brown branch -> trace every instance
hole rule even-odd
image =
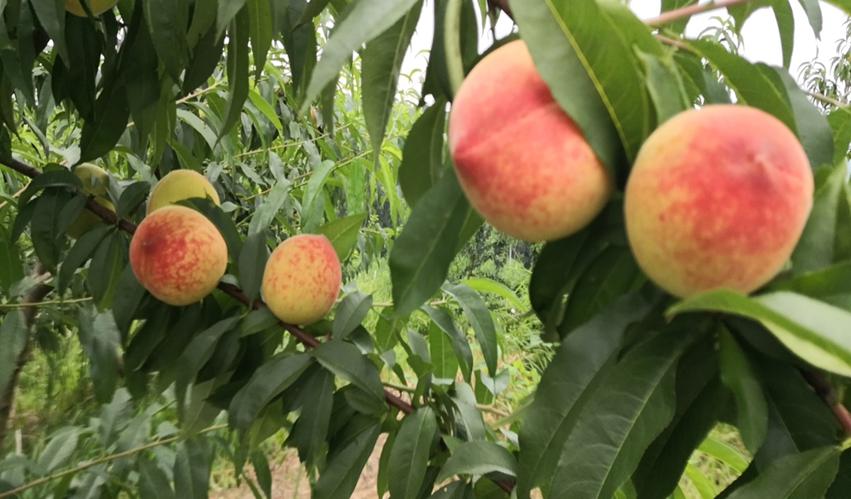
[[[832,411],[846,438],[851,437],[851,413],[838,398],[835,390],[833,386],[823,374],[813,371],[802,371],[803,376],[816,393]]]
[[[698,14],[718,9],[746,3],[752,0],[717,0],[702,4],[696,4],[664,12],[656,17],[642,21],[649,26],[657,27]]]
[[[0,447],[2,447],[7,435],[9,424],[13,410],[16,391],[20,375],[29,358],[32,346],[29,332],[39,307],[31,304],[39,302],[53,289],[47,285],[39,278],[48,274],[40,263],[35,269],[33,274],[39,282],[29,289],[21,301],[21,312],[24,318],[24,324],[26,329],[24,346],[16,360],[14,370],[0,401]]]
[[[88,200],[86,207],[91,211],[110,224],[117,224],[120,229],[133,235],[136,229],[136,225],[125,219],[119,219],[113,211],[98,204],[92,199]],[[217,288],[246,306],[256,309],[266,306],[260,299],[252,303],[240,288],[232,284],[220,282]],[[280,322],[281,326],[307,347],[314,348],[320,345],[320,341],[296,325]],[[38,170],[17,160],[7,158],[0,161],[4,165],[33,179],[42,173]],[[411,414],[415,410],[410,403],[385,389],[385,398],[389,405],[397,408],[406,414]],[[40,301],[40,298],[32,301]]]

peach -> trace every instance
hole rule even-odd
[[[88,0],[87,3],[93,15],[98,16],[111,9],[116,5],[118,0]],[[81,0],[66,0],[66,10],[75,15],[81,17],[88,17],[81,3]]]
[[[106,171],[96,165],[89,163],[84,163],[76,166],[73,172],[82,182],[84,192],[94,196],[94,200],[99,204],[113,211],[116,209],[107,196],[109,177]],[[93,213],[85,209],[76,220],[70,224],[67,230],[67,234],[74,238],[79,238],[97,224],[101,223],[101,219]]]
[[[807,156],[795,135],[779,120],[759,109],[736,105],[713,105],[678,114],[654,131],[642,146],[628,180],[625,196],[625,219],[629,242],[640,267],[658,285],[676,296],[685,297],[707,290],[725,288],[748,293],[760,287],[776,275],[788,260],[801,235],[813,203],[814,180]]]
[[[261,291],[264,300],[272,313],[282,321],[291,324],[306,325],[316,322],[327,314],[333,306],[339,294],[342,278],[340,261],[330,241],[324,235],[297,235],[282,242],[271,254],[264,270]]]
[[[162,207],[178,203],[180,201],[192,198],[210,198],[216,205],[220,204],[220,199],[213,185],[201,174],[193,170],[179,169],[170,172],[161,179],[152,190],[149,200],[147,210],[148,214]]]
[[[203,215],[187,207],[175,205],[162,208],[146,217],[138,227],[131,241],[129,257],[132,269],[139,282],[156,298],[171,305],[180,306],[197,302],[209,294],[217,285],[226,270],[228,258],[226,243],[217,228]]]
[[[611,195],[613,183],[605,167],[599,160],[578,127],[556,102],[536,68],[524,42],[518,40],[500,47],[482,59],[466,77],[452,104],[448,132],[450,150],[460,184],[471,204],[489,223],[502,232],[527,241],[555,240],[570,235],[587,225],[602,209]]]

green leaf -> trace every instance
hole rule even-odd
[[[59,169],[51,169],[39,175],[31,181],[21,193],[18,198],[18,206],[24,206],[37,193],[44,189],[51,187],[71,187],[79,190],[83,188],[81,180],[69,170],[63,168]]]
[[[104,403],[111,400],[116,388],[120,370],[119,346],[121,342],[120,333],[110,312],[97,313],[85,308],[80,310],[79,319],[79,329],[80,341],[89,360],[89,369],[91,378],[94,384],[95,393],[97,400]]]
[[[637,54],[645,68],[647,88],[655,107],[657,124],[660,125],[676,114],[689,108],[690,102],[685,91],[682,79],[671,53],[667,53],[661,56],[646,53],[639,50]]]
[[[258,368],[247,383],[232,399],[229,410],[229,422],[232,427],[242,430],[248,429],[265,407],[277,396],[296,381],[311,364],[311,358],[305,354],[296,354],[294,355],[282,355],[274,357]]]
[[[272,104],[270,104],[256,89],[249,89],[249,100],[278,131],[283,131],[283,126]],[[260,0],[251,0],[255,2]]]
[[[324,454],[327,450],[327,437],[332,411],[334,390],[335,388],[333,375],[329,371],[317,367],[300,383],[302,391],[305,395],[305,400],[301,407],[301,413],[298,420],[294,424],[287,441],[288,445],[294,445],[298,450],[301,460],[309,466],[316,466],[320,464],[317,460],[324,458]]]
[[[822,14],[820,4],[818,0],[799,0],[799,1],[807,16],[810,25],[816,38],[820,38],[822,30]]]
[[[304,114],[307,108],[319,94],[337,75],[339,70],[357,49],[364,43],[375,38],[388,29],[408,12],[416,4],[418,0],[373,0],[368,2],[356,2],[343,20],[338,23],[323,49],[321,58],[313,70],[302,107],[299,114]]]
[[[298,99],[302,98],[306,89],[308,80],[316,64],[317,48],[316,31],[312,23],[301,24],[299,20],[307,10],[314,6],[314,2],[308,4],[303,0],[290,0],[287,6],[287,2],[275,2],[273,8],[277,10],[278,28],[282,35],[283,41],[290,63],[293,85],[296,90]]]
[[[353,385],[369,396],[376,409],[384,410],[384,390],[376,368],[354,345],[340,341],[333,340],[324,343],[311,352],[312,356],[318,360],[322,365]]]
[[[847,202],[845,186],[846,182],[846,164],[838,163],[820,185],[818,185],[814,197],[813,208],[799,243],[792,256],[793,268],[796,273],[813,271],[831,265],[836,258],[836,242],[840,235],[839,213],[843,205]]]
[[[780,68],[771,68],[779,82],[777,86],[784,89],[788,97],[795,122],[798,136],[812,166],[832,165],[834,153],[833,132],[826,116],[811,102],[809,97],[800,89],[796,81],[790,76],[788,72]],[[763,66],[759,68],[764,71],[768,68]]]
[[[75,242],[63,260],[57,278],[57,290],[61,293],[66,289],[74,274],[92,255],[103,240],[114,228],[107,226],[101,226],[87,232]]]
[[[216,19],[217,23],[217,38],[221,37],[228,25],[238,14],[243,8],[246,3],[246,0],[229,0],[227,1],[219,1]],[[228,34],[233,35],[233,32]]]
[[[270,226],[288,198],[291,184],[287,181],[283,181],[275,184],[269,193],[254,213],[251,220],[248,231],[249,235],[259,233],[264,231]]]
[[[6,394],[9,387],[9,384],[15,376],[16,370],[22,365],[20,361],[19,357],[26,347],[29,333],[23,312],[19,311],[12,311],[3,317],[0,327],[0,393]]]
[[[484,475],[490,473],[497,473],[513,477],[516,476],[518,466],[515,458],[503,447],[495,443],[484,441],[464,442],[454,450],[438,474],[436,482],[441,482],[455,475]]]
[[[125,368],[132,372],[139,370],[144,366],[150,356],[163,341],[168,333],[168,327],[171,318],[166,309],[163,312],[153,315],[146,319],[144,324],[136,331],[125,350],[124,360]]]
[[[59,56],[65,61],[69,61],[68,52],[65,37],[65,1],[61,0],[35,0],[30,3],[41,25],[50,37],[57,50]]]
[[[611,246],[602,251],[579,275],[572,290],[569,294],[558,329],[562,337],[594,316],[606,306],[619,298],[624,294],[641,286],[646,280],[639,268],[629,248],[621,246]]]
[[[151,38],[158,57],[174,82],[179,82],[181,74],[189,61],[189,48],[186,36],[186,30],[189,23],[189,2],[182,0],[148,0],[143,3],[145,19],[150,30]]]
[[[632,15],[626,7],[612,2],[601,5],[591,0],[568,2],[511,2],[512,11],[539,70],[551,89],[554,97],[578,125],[599,157],[614,173],[622,163],[621,154],[625,153],[628,160],[634,159],[641,144],[653,128],[652,114],[644,77],[638,60],[633,54],[633,46],[654,54],[660,54],[662,49],[645,26]],[[627,80],[633,84],[624,85]]]
[[[334,247],[340,261],[345,261],[356,245],[361,228],[366,219],[366,213],[359,213],[334,220],[317,229],[317,233],[325,235],[330,241]]]
[[[443,380],[454,380],[459,367],[459,361],[453,349],[453,344],[449,337],[433,322],[430,322],[427,334],[427,338],[429,347],[428,351],[430,356],[431,367],[434,376]]]
[[[330,0],[311,0],[304,9],[303,13],[298,20],[298,24],[302,24],[310,22],[322,12],[328,4]]]
[[[19,249],[15,243],[8,237],[8,233],[2,228],[0,228],[0,292],[7,293],[13,284],[17,282],[24,277],[22,264],[20,257]]]
[[[259,80],[264,68],[268,52],[272,44],[273,32],[273,20],[270,2],[269,0],[248,0],[247,5],[250,29],[250,37],[255,67],[255,79]]]
[[[361,71],[363,111],[367,129],[369,134],[375,157],[378,158],[395,97],[401,66],[415,29],[422,9],[422,2],[418,2],[396,23],[367,44],[362,54],[362,67]]]
[[[452,296],[461,306],[467,319],[474,331],[482,351],[490,375],[495,377],[498,361],[498,347],[496,333],[496,327],[493,318],[484,301],[475,291],[464,285],[444,285],[444,290]]]
[[[331,173],[334,171],[335,163],[329,160],[325,160],[316,165],[312,172],[302,199],[302,227],[305,232],[313,232],[320,222],[323,214],[323,188]]]
[[[398,175],[400,187],[409,206],[414,207],[439,179],[444,169],[444,133],[446,118],[446,99],[438,98],[432,106],[425,110],[412,126],[406,138]]]
[[[372,295],[367,295],[358,291],[356,291],[346,296],[338,306],[336,311],[332,329],[332,335],[334,339],[345,339],[349,335],[361,324],[372,307],[373,300]]]
[[[668,314],[672,315],[694,311],[715,311],[740,315],[759,321],[787,347],[798,356],[817,367],[846,376],[851,376],[851,338],[845,332],[851,328],[851,313],[810,298],[790,292],[777,292],[750,298],[734,292],[721,290],[704,293],[687,299],[669,309]]]
[[[119,81],[110,81],[101,92],[95,103],[92,119],[86,121],[83,127],[80,140],[80,161],[84,162],[93,160],[110,152],[118,141],[125,130],[130,114],[127,95],[123,83]]]
[[[446,174],[424,196],[413,210],[402,232],[396,240],[390,254],[389,262],[391,275],[393,300],[398,314],[407,315],[427,300],[440,288],[446,278],[450,264],[454,258],[459,244],[459,233],[471,209],[462,191],[454,174]]]
[[[264,230],[259,232],[249,235],[244,242],[239,257],[239,281],[242,289],[250,301],[254,301],[259,295],[262,280],[267,260],[269,256],[269,251],[266,245],[266,232]]]
[[[42,469],[44,474],[48,474],[56,470],[67,463],[75,451],[77,450],[81,429],[77,427],[69,427],[62,428],[54,433],[45,447],[42,451],[38,461],[38,467]]]
[[[495,295],[503,298],[513,308],[518,312],[525,309],[529,306],[523,302],[514,291],[502,283],[486,277],[470,277],[459,282],[480,293],[486,293]]]
[[[213,457],[213,451],[209,441],[201,437],[196,437],[185,441],[179,446],[174,463],[174,469],[173,473],[175,485],[175,496],[184,499],[206,499],[208,495],[209,483]]]
[[[374,447],[381,430],[380,422],[364,416],[356,416],[341,430],[341,434],[335,437],[339,444],[333,446],[334,450],[329,457],[328,465],[323,471],[313,490],[313,499],[335,499],[350,497],[361,475],[362,470],[368,459]]]
[[[525,497],[535,486],[547,486],[553,478],[561,451],[588,397],[605,372],[604,367],[617,352],[627,326],[642,317],[650,308],[650,302],[634,293],[622,298],[602,312],[598,316],[567,336],[543,374],[536,391],[534,401],[527,411],[519,432],[520,447],[518,479],[518,496]]]
[[[770,287],[772,291],[790,291],[829,302],[851,295],[851,261],[845,261],[816,271],[803,273],[789,279],[780,281]]]
[[[139,181],[127,186],[121,194],[118,204],[118,209],[117,213],[119,217],[125,218],[129,218],[133,216],[138,208],[145,202],[150,190],[150,183],[143,181]]]
[[[728,499],[756,499],[763,498],[792,499],[806,499],[824,496],[837,473],[840,452],[838,447],[823,447],[792,455],[779,459],[773,463],[751,482],[729,494]]]
[[[171,487],[167,476],[154,460],[144,455],[140,455],[136,462],[136,467],[139,472],[139,480],[138,484],[139,494],[141,499],[174,499],[174,493]]]
[[[767,430],[768,412],[765,399],[757,376],[744,353],[730,332],[722,327],[719,332],[719,356],[721,379],[724,384],[732,393],[735,401],[736,413],[736,425],[747,448],[755,454],[762,444],[765,438]]]
[[[432,445],[438,432],[437,418],[433,410],[426,406],[417,410],[412,414],[404,418],[393,445],[390,455],[389,490],[392,497],[403,499],[415,499],[419,497],[419,493],[425,478],[429,458]]]
[[[178,409],[182,413],[186,397],[186,391],[204,365],[213,355],[220,339],[227,333],[233,330],[240,320],[238,316],[224,319],[214,324],[202,332],[194,336],[177,361],[175,391],[178,402]]]
[[[783,67],[788,69],[790,64],[792,55],[794,48],[794,40],[795,28],[794,15],[790,3],[785,1],[773,2],[772,9],[776,22],[781,43]]]
[[[222,127],[219,131],[219,140],[227,134],[238,121],[249,93],[249,35],[250,25],[248,15],[245,11],[240,11],[233,20],[228,35],[227,72],[229,89],[227,104],[227,112]],[[223,10],[223,5],[234,4],[243,4],[245,0],[220,2],[219,13]],[[221,16],[218,21],[221,23]]]
[[[675,377],[677,365],[684,350],[701,336],[691,324],[689,328],[669,328],[634,347],[620,360],[592,394],[579,416],[562,449],[549,490],[556,498],[609,498],[624,483],[635,470],[648,446],[670,423],[675,413]]]
[[[835,480],[826,494],[826,499],[841,499],[847,496],[850,491],[851,493],[851,452],[847,451],[842,453],[839,463],[839,470]]]
[[[748,466],[748,458],[742,454],[742,452],[714,436],[710,435],[701,443],[697,450],[714,458],[728,466],[736,472],[740,474],[744,472]]]
[[[110,235],[104,238],[99,244],[92,257],[87,282],[92,295],[99,307],[104,308],[110,308],[121,276],[127,264],[128,258],[128,246],[125,237],[122,233],[113,231]]]
[[[443,308],[435,308],[424,305],[423,309],[431,319],[449,339],[465,380],[470,381],[472,372],[473,362],[472,352],[469,345],[466,335],[459,331],[454,322],[451,315]]]
[[[217,37],[216,30],[211,28],[204,35],[193,49],[192,58],[185,72],[182,85],[182,90],[186,95],[205,83],[215,70],[217,65],[224,50],[225,37]],[[217,0],[201,0],[207,2],[214,2]],[[210,9],[210,6],[205,6],[200,9]]]

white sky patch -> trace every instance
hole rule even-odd
[[[836,7],[822,3],[823,28],[819,40],[814,35],[804,11],[798,2],[791,2],[795,21],[795,42],[789,71],[797,80],[800,64],[817,58],[826,65],[837,55],[836,42],[845,36],[844,22],[847,16]],[[781,44],[774,15],[770,8],[762,8],[752,14],[745,23],[742,32],[744,43],[740,54],[752,62],[763,62],[777,66],[782,66]],[[402,68],[403,77],[399,84],[403,89],[413,87],[418,91],[424,77],[434,30],[434,10],[431,0],[427,1]],[[707,27],[718,25],[717,16],[727,16],[723,8],[692,17],[686,28],[686,37],[695,38]],[[633,0],[629,7],[642,19],[654,17],[660,13],[661,0]],[[506,15],[502,15],[497,25],[497,37],[503,37],[511,32],[512,24]],[[479,50],[484,51],[493,41],[488,30],[480,39]]]

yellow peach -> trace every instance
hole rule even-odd
[[[577,126],[558,104],[540,75],[524,42],[518,40],[500,47],[482,59],[465,78],[452,105],[448,130],[450,150],[459,181],[472,206],[495,228],[512,236],[529,241],[555,240],[569,235],[585,227],[604,207],[613,189],[613,181]]]
[[[83,191],[94,196],[94,200],[99,204],[110,210],[114,211],[115,207],[109,199],[107,195],[109,179],[107,172],[101,168],[91,163],[83,163],[74,168],[74,173],[81,181],[83,185]],[[93,227],[102,222],[98,216],[85,209],[80,215],[67,229],[67,234],[74,238],[79,238]]]
[[[226,243],[217,228],[202,214],[187,207],[176,205],[164,207],[146,217],[138,227],[131,242],[129,255],[132,269],[139,282],[154,296],[165,303],[180,306],[197,302],[209,294],[217,285],[226,270],[228,258]]]
[[[271,254],[265,268],[261,291],[264,300],[269,308],[281,321],[292,324],[305,325],[318,321],[331,310],[339,294],[342,278],[340,261],[330,241],[323,235],[298,235],[283,241]]]
[[[806,155],[796,136],[778,119],[758,109],[733,105],[713,105],[679,114],[655,130],[642,146],[627,183],[625,198],[625,219],[630,246],[641,268],[658,285],[676,296],[685,297],[707,290],[725,288],[748,293],[763,285],[776,275],[788,260],[801,235],[813,203],[813,175]]]
[[[195,198],[210,198],[216,205],[220,204],[220,199],[213,185],[201,174],[193,170],[179,169],[170,172],[161,179],[152,190],[149,200],[147,210],[148,214],[162,207],[174,204],[186,199]]]

